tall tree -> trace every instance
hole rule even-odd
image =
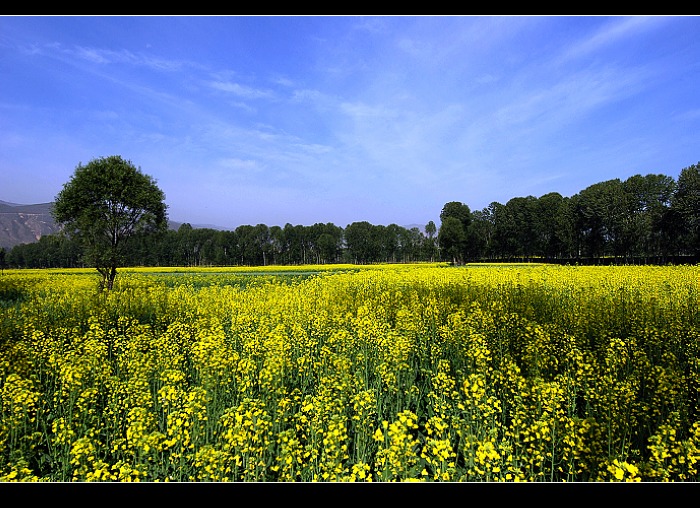
[[[457,201],[453,201],[445,204],[442,209],[440,215],[441,224],[438,236],[438,244],[445,254],[449,255],[455,263],[462,263],[467,255],[468,236],[472,218],[471,211],[468,205]]]
[[[674,193],[672,199],[671,207],[680,219],[680,231],[682,238],[682,246],[685,252],[696,255],[700,254],[700,161],[699,163],[682,169],[677,180],[677,185]]]
[[[511,240],[511,255],[529,258],[537,253],[537,235],[535,219],[537,215],[537,206],[538,200],[532,195],[524,197],[515,197],[509,200],[505,205],[506,233]]]
[[[576,235],[574,209],[571,197],[563,197],[559,207],[555,222],[556,242],[561,249],[560,256],[566,258],[574,258],[579,255],[578,246],[576,240]]]
[[[609,179],[589,186],[574,196],[577,234],[581,240],[584,255],[592,257],[600,257],[610,253],[616,256],[628,254],[628,243],[624,234],[626,217],[625,211],[628,206],[622,184],[619,179]]]
[[[378,230],[381,247],[381,257],[382,261],[391,262],[396,262],[401,250],[401,243],[400,236],[403,228],[394,223],[387,226],[375,226]]]
[[[314,247],[317,253],[318,263],[331,263],[336,262],[340,254],[343,234],[342,228],[330,222],[323,224],[319,223],[314,225],[317,230],[312,234],[316,235],[314,242]]]
[[[285,249],[284,230],[278,225],[274,225],[269,227],[270,248],[271,260],[270,259],[271,264],[283,264],[283,256]]]
[[[487,257],[493,231],[493,225],[487,208],[482,210],[476,210],[472,212],[472,218],[468,234],[468,240],[467,253],[469,258],[474,259],[482,259]]]
[[[644,176],[637,174],[630,177],[623,182],[623,188],[627,196],[626,202],[628,206],[627,215],[627,234],[632,254],[636,256],[658,256],[663,254],[665,241],[663,233],[663,218],[670,206],[671,200],[675,186],[675,182],[672,177],[659,174],[648,174]]]
[[[197,255],[197,247],[194,243],[193,238],[193,229],[190,223],[184,223],[179,226],[177,233],[179,244],[179,253],[183,261],[186,266],[192,266],[196,265]]]
[[[423,245],[427,240],[423,235],[418,227],[412,227],[409,229],[401,228],[400,236],[401,250],[401,260],[404,262],[412,262],[418,260],[426,260],[422,255]]]
[[[102,275],[101,289],[112,290],[118,267],[122,264],[132,238],[167,231],[167,207],[164,201],[165,196],[152,177],[145,174],[130,161],[116,155],[94,159],[86,165],[78,164],[73,175],[55,198],[52,213],[57,223],[61,224],[66,233],[79,239],[89,263]]]
[[[241,265],[252,266],[261,265],[262,256],[258,249],[256,243],[254,226],[247,224],[243,224],[238,226],[235,230],[236,237],[238,241],[237,250],[239,252]]]
[[[380,260],[382,252],[382,231],[380,226],[375,226],[366,221],[356,221],[346,226],[344,235],[348,253],[351,259],[356,263],[362,264],[376,262]]]
[[[505,205],[494,200],[483,210],[489,212],[484,216],[488,217],[493,226],[489,249],[490,258],[504,258],[508,256],[509,242],[507,228],[504,223],[508,223]]]
[[[269,260],[271,256],[272,246],[270,238],[269,227],[263,223],[257,223],[253,230],[254,234],[254,245],[260,256],[262,256],[262,265],[265,266],[269,264]]]
[[[453,201],[445,204],[441,210],[440,217],[441,223],[448,217],[453,217],[459,220],[462,225],[464,231],[466,232],[471,222],[471,211],[468,205],[461,202]]]
[[[538,198],[535,207],[533,219],[534,223],[534,232],[536,236],[536,247],[537,253],[547,258],[561,257],[564,250],[565,238],[561,229],[562,225],[562,211],[564,199],[558,192],[550,192]]]
[[[432,263],[438,254],[437,250],[436,239],[437,228],[434,221],[430,220],[426,225],[424,229],[427,236],[424,245],[424,258],[430,260]]]
[[[426,224],[425,228],[425,232],[429,240],[432,240],[435,236],[437,229],[435,223],[431,220]]]
[[[443,254],[451,259],[453,264],[462,264],[464,259],[463,254],[465,250],[466,240],[466,234],[460,220],[453,216],[447,216],[441,221],[441,225],[438,234],[438,243]]]

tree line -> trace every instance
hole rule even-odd
[[[675,260],[697,262],[700,251],[700,163],[683,169],[677,180],[661,174],[634,175],[625,180],[612,179],[594,184],[568,198],[553,191],[538,198],[531,196],[513,198],[504,204],[493,202],[483,210],[471,211],[466,203],[448,202],[441,211],[438,239],[442,255],[457,263],[478,259],[491,260],[515,259],[530,260],[537,258],[554,261],[576,261],[599,262],[604,259],[625,263],[671,262]]]
[[[124,254],[123,266],[250,266],[340,263],[394,263],[428,261],[448,261],[458,264],[475,261],[544,260],[552,262],[587,263],[613,262],[633,263],[697,262],[700,255],[700,167],[699,163],[682,169],[677,180],[662,174],[633,175],[625,180],[612,179],[594,184],[568,198],[554,191],[540,196],[514,197],[504,204],[494,201],[481,210],[471,210],[468,204],[458,201],[447,202],[441,210],[439,228],[431,221],[422,228],[372,224],[366,221],[354,222],[343,228],[330,222],[311,225],[242,225],[232,230],[194,228],[186,222],[177,229],[135,237]],[[38,242],[14,246],[9,252],[0,252],[0,266],[22,268],[74,267],[92,266],[86,261],[84,249],[74,236],[62,234],[42,236]]]
[[[219,230],[211,228],[194,228],[188,223],[183,224],[176,230],[171,230],[155,235],[143,236],[131,242],[129,250],[124,255],[123,266],[254,266],[346,263],[361,264],[384,262],[399,263],[438,259],[438,249],[434,223],[431,235],[421,232],[418,227],[408,228],[393,224],[385,226],[362,221],[353,223],[344,228],[331,223],[319,223],[309,226],[287,224],[283,227],[263,224],[239,226],[233,230]],[[73,267],[92,266],[85,262],[80,243],[64,234],[44,235],[37,242],[15,246],[6,254],[6,264],[11,267]]]

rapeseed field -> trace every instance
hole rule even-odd
[[[89,270],[7,270],[0,277],[0,481],[224,482],[391,482],[395,481],[478,482],[697,482],[700,451],[700,266],[601,266],[413,264],[191,269],[122,269],[111,292],[98,292],[99,275]]]

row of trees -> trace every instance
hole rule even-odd
[[[431,221],[426,227],[427,233],[420,231],[418,227],[407,228],[393,224],[387,226],[373,225],[364,221],[353,223],[344,228],[328,223],[319,223],[309,226],[287,224],[283,227],[262,224],[238,226],[235,230],[224,231],[208,228],[194,228],[187,223],[157,235],[142,236],[131,242],[129,250],[124,253],[122,263],[126,266],[248,266],[344,263],[409,262],[438,259],[436,227]],[[6,256],[7,265],[14,267],[67,267],[92,266],[82,254],[81,243],[66,235],[45,235],[37,242],[15,246]]]
[[[35,243],[16,246],[10,251],[0,253],[0,266],[21,267],[66,267],[95,266],[96,259],[106,267],[124,266],[172,266],[243,265],[402,262],[446,260],[458,263],[480,260],[544,259],[562,262],[594,262],[605,258],[625,262],[666,262],[678,258],[696,260],[700,253],[700,163],[683,169],[677,181],[662,174],[635,175],[625,180],[613,179],[591,185],[574,196],[564,197],[555,191],[541,196],[514,197],[505,204],[494,202],[484,209],[472,211],[467,204],[457,201],[447,202],[441,211],[439,228],[431,221],[422,230],[395,225],[374,225],[365,221],[352,223],[343,228],[332,223],[319,223],[309,226],[287,224],[283,226],[243,225],[229,232],[183,224],[178,230],[154,230],[149,234],[133,234],[127,239],[120,236],[120,229],[107,224],[100,228],[105,241],[93,244],[92,252],[87,252],[85,238],[75,234],[76,230],[91,231],[88,223],[72,224],[72,234],[47,235]],[[63,203],[64,219],[77,213],[64,206],[75,199],[79,209],[92,206],[81,201],[81,193],[67,200],[65,190],[58,203]],[[129,164],[117,157],[100,160],[88,166],[112,165],[129,174]],[[133,213],[139,207],[134,203],[125,209],[132,212],[120,226],[134,224]],[[160,214],[157,197],[148,205]],[[112,195],[106,202],[113,207],[120,200]],[[93,214],[80,220],[96,221],[100,214]],[[108,257],[119,248],[119,259]],[[79,165],[77,175],[86,168]]]
[[[625,262],[665,261],[674,258],[700,256],[700,163],[682,170],[677,181],[671,177],[659,174],[635,175],[625,180],[613,179],[594,184],[571,197],[564,197],[554,191],[537,198],[532,196],[511,198],[505,205],[494,202],[482,210],[472,212],[464,202],[449,202],[442,208],[438,241],[443,254],[457,263],[477,259],[545,258],[552,260],[564,260],[613,258]]]

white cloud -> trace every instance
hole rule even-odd
[[[595,32],[591,35],[577,43],[569,47],[563,54],[564,59],[571,59],[578,58],[603,49],[621,40],[638,35],[656,28],[667,21],[666,17],[646,16],[632,16],[630,17],[612,17],[610,21],[604,24]]]
[[[248,173],[256,173],[260,172],[263,168],[259,162],[255,160],[249,159],[227,158],[219,161],[219,165],[222,167]]]
[[[274,93],[267,90],[262,90],[232,82],[226,81],[212,81],[208,83],[214,89],[226,92],[232,93],[238,96],[250,99],[269,98],[274,98]]]
[[[154,70],[171,72],[181,70],[187,67],[191,67],[200,68],[198,64],[188,62],[158,58],[151,55],[138,54],[125,50],[108,50],[89,47],[76,46],[74,49],[63,49],[61,53],[95,64],[127,64],[142,67],[146,67]]]

